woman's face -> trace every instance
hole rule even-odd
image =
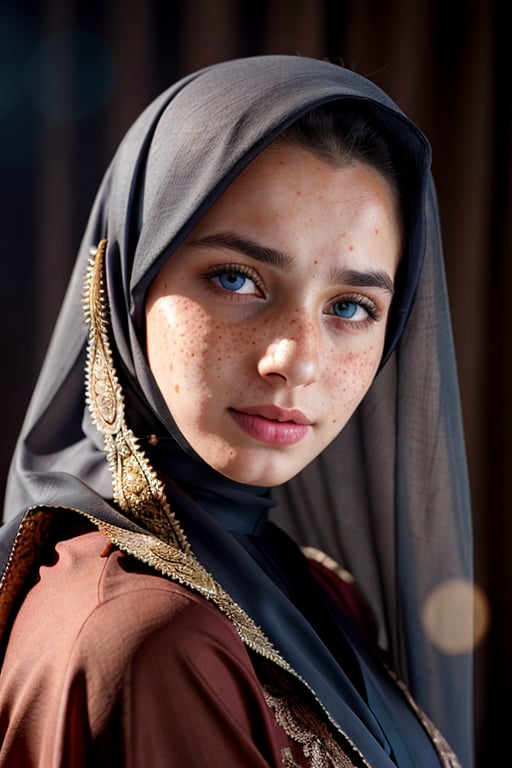
[[[243,483],[270,486],[283,483],[300,471],[338,435],[368,390],[381,359],[400,248],[400,232],[396,202],[388,182],[373,168],[359,163],[336,169],[304,149],[279,143],[262,152],[228,187],[154,279],[147,297],[147,350],[150,366],[172,416],[188,442],[205,461],[227,477]]]

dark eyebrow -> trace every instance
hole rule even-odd
[[[333,278],[333,282],[345,284],[356,287],[374,287],[382,289],[393,295],[394,293],[394,287],[393,282],[388,273],[382,270],[356,271],[358,270],[341,270],[334,273]]]
[[[232,233],[226,232],[207,236],[193,241],[193,245],[204,246],[222,247],[248,255],[258,261],[263,262],[277,268],[282,269],[289,267],[294,260],[281,251],[260,245],[249,239],[243,238]]]
[[[293,265],[293,258],[282,251],[264,246],[244,237],[228,232],[211,235],[192,241],[193,246],[222,247],[245,254],[259,261],[280,269],[285,269]],[[332,276],[332,282],[357,287],[374,287],[382,289],[393,295],[394,291],[393,282],[389,275],[384,270],[375,270],[363,271],[343,269],[334,272]]]

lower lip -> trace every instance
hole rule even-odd
[[[241,412],[232,410],[231,415],[240,428],[247,434],[253,438],[265,443],[277,445],[291,445],[297,443],[304,438],[308,431],[309,425],[300,424],[288,421],[283,422]]]

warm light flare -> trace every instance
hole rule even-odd
[[[441,651],[447,654],[458,654],[468,652],[481,642],[487,632],[490,620],[490,612],[489,603],[484,593],[479,587],[461,579],[453,579],[444,582],[431,591],[424,605],[422,613],[422,622],[426,633],[434,645]]]

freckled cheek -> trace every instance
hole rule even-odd
[[[355,352],[350,351],[340,356],[333,355],[328,377],[325,379],[327,388],[333,395],[332,401],[334,409],[340,413],[346,409],[355,408],[364,396],[371,384],[376,373],[380,359],[380,351],[373,347],[369,347],[361,351]]]
[[[149,327],[152,332],[152,340],[148,345],[151,366],[156,374],[165,378],[166,386],[177,393],[183,393],[192,387],[208,390],[226,375],[226,371],[237,371],[244,347],[240,334],[240,326],[234,323],[223,323],[213,318],[198,305],[194,303],[190,304],[183,301],[177,301],[166,305],[156,312]]]
[[[207,323],[203,312],[194,305],[190,306],[185,302],[178,300],[174,302],[166,301],[155,307],[148,317],[148,351],[151,367],[167,377],[183,375],[187,367],[184,362],[190,361],[204,353],[207,347]]]

